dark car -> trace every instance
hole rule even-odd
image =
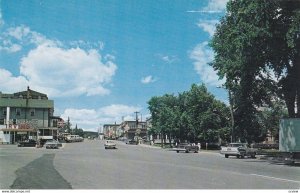
[[[35,140],[25,140],[27,141],[23,141],[18,143],[18,147],[35,147],[37,143]]]
[[[172,148],[178,153],[181,151],[185,151],[183,152],[189,153],[191,150],[191,152],[198,153],[199,149],[200,150],[199,146],[195,145],[196,144],[185,143],[182,143],[178,144],[176,148]]]
[[[137,141],[133,140],[128,140],[127,139],[126,144],[130,144],[137,145],[139,143]]]

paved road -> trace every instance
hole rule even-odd
[[[131,145],[127,145],[121,142],[117,142],[118,150],[104,150],[103,141],[86,141],[81,143],[66,144],[64,148],[57,150],[53,150],[29,148],[18,148],[14,146],[0,146],[0,188],[4,189],[8,188],[51,189],[55,188],[60,189],[170,189],[299,189],[300,185],[300,167],[293,167],[280,164],[270,163],[264,160],[248,159],[224,158],[220,154],[212,152],[188,153],[177,153],[170,151],[154,148]]]

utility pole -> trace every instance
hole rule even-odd
[[[140,133],[138,126],[138,120],[139,122],[138,117],[138,113],[140,112],[135,111],[137,112],[133,112],[136,114],[136,130],[135,135],[137,139],[136,138],[137,141],[137,145],[139,142],[139,131]]]
[[[234,141],[234,119],[233,110],[233,106],[231,92],[228,88],[229,103],[230,105],[231,121],[231,128],[232,126],[231,130],[232,128],[231,133],[231,143],[235,142]]]
[[[71,135],[72,134],[70,128],[70,118],[68,116],[67,125],[68,133],[69,131]]]
[[[141,112],[136,112],[138,111],[134,112],[136,115],[136,127],[138,124],[138,113],[139,113]]]
[[[234,125],[235,127],[234,123],[235,125],[234,118],[233,107],[232,94],[230,90],[223,86],[217,86],[217,88],[222,88],[228,91],[229,104],[230,108],[231,120],[231,143],[233,143],[235,138],[234,137]]]

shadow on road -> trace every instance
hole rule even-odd
[[[19,169],[15,172],[17,176],[17,177],[13,183],[10,187],[12,189],[72,189],[72,187],[58,172],[54,167],[53,162],[55,155],[56,154],[44,154],[43,156],[31,162],[27,165]]]

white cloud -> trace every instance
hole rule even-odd
[[[27,80],[20,82],[18,88],[22,87],[23,89],[29,86],[33,89],[38,90],[47,94],[51,97],[75,96],[84,95],[90,96],[97,95],[106,95],[111,92],[104,86],[110,82],[116,71],[117,67],[114,63],[114,56],[107,54],[103,59],[99,52],[103,48],[104,44],[100,41],[92,43],[86,42],[81,40],[63,43],[57,40],[52,40],[37,32],[33,31],[28,27],[24,25],[8,28],[0,35],[0,51],[5,51],[11,53],[19,51],[24,47],[30,45],[31,50],[20,59],[20,77],[15,77],[10,73],[5,83],[9,82],[13,83],[15,79]],[[6,87],[3,79],[0,83],[0,90]],[[16,87],[12,87],[10,91],[12,92],[16,91]],[[32,44],[34,47],[32,50]]]
[[[42,92],[48,93],[51,96],[70,96],[86,94],[87,96],[96,95],[104,95],[109,94],[109,90],[105,89],[103,86],[111,81],[112,76],[114,76],[117,67],[113,62],[109,61],[103,64],[101,56],[96,50],[91,50],[87,51],[77,48],[64,49],[56,46],[41,45],[30,51],[27,56],[26,56],[21,59],[20,74],[27,78],[32,88],[36,88]]]
[[[12,88],[16,91],[24,90],[28,84],[28,80],[22,76],[20,76],[14,77],[11,72],[8,71],[4,69],[0,68],[0,90],[3,92],[10,92]]]
[[[30,28],[23,25],[19,26],[18,26],[14,28],[9,28],[6,33],[7,33],[7,35],[12,37],[18,40],[22,40],[24,37],[28,36],[31,32]]]
[[[203,31],[208,32],[211,38],[213,36],[216,29],[216,24],[220,21],[216,20],[200,20],[197,25],[199,25],[197,26],[203,29]]]
[[[176,56],[163,55],[159,55],[159,56],[164,62],[169,63],[173,63],[178,60]]]
[[[217,12],[220,11],[220,12],[225,10],[226,9],[226,5],[229,0],[209,0],[208,5],[202,10],[207,11],[213,11]]]
[[[209,0],[207,6],[200,10],[190,10],[186,12],[191,13],[210,13],[208,14],[220,13],[224,12],[225,8],[226,10],[226,5],[229,0]]]
[[[79,127],[84,129],[85,130],[95,131],[99,128],[100,124],[112,124],[116,122],[119,123],[122,121],[122,117],[125,120],[134,120],[134,117],[131,115],[136,111],[140,111],[141,109],[140,107],[130,106],[119,104],[111,104],[113,105],[106,106],[96,110],[94,109],[77,109],[71,108],[65,109],[65,110],[61,116],[64,120],[67,120],[69,116],[71,122],[74,126],[76,123]]]
[[[12,53],[20,51],[22,48],[22,46],[18,44],[15,44],[8,40],[4,40],[3,42],[2,40],[2,46],[0,43],[0,51],[5,51],[9,53]],[[0,39],[1,41],[1,37]]]
[[[130,106],[119,104],[114,104],[112,105],[100,108],[100,110],[101,114],[102,114],[109,117],[120,117],[126,115],[132,114],[133,112],[140,111],[141,109],[140,107]]]
[[[145,77],[144,76],[141,80],[141,83],[146,84],[148,84],[157,81],[150,75]]]
[[[24,25],[22,25],[15,27],[11,27],[7,29],[1,34],[0,39],[0,51],[5,51],[9,53],[13,53],[22,50],[24,46],[32,45],[32,44],[36,46],[42,45],[55,46],[62,46],[62,43],[58,41],[54,40],[47,39],[46,37],[41,34],[34,31],[31,31],[30,28]]]
[[[2,27],[4,25],[4,21],[2,17],[2,11],[0,6],[0,27]],[[1,5],[1,0],[0,1],[0,5]]]
[[[194,60],[194,67],[196,71],[200,76],[200,77],[203,82],[212,86],[216,86],[224,84],[224,80],[219,80],[216,71],[210,66],[208,64],[213,61],[214,55],[212,50],[208,46],[208,42],[204,42],[197,45],[190,54],[190,58]]]
[[[69,42],[70,46],[75,47],[79,47],[87,50],[92,49],[103,50],[104,48],[104,43],[102,41],[90,42],[85,41],[81,40],[76,40],[78,41],[73,41]]]

